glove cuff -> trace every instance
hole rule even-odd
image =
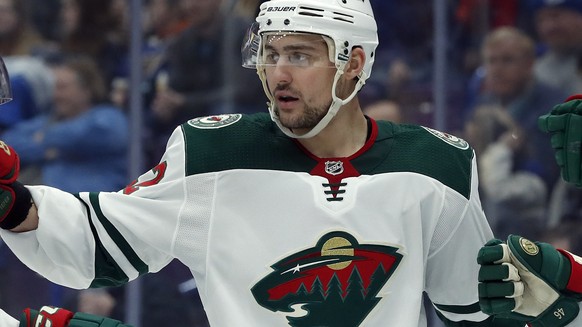
[[[577,293],[582,294],[582,258],[575,256],[569,252],[561,249],[557,250],[566,257],[569,261],[571,265],[570,277],[567,284],[566,289],[573,292]]]
[[[582,100],[582,94],[573,94],[575,95],[571,95],[563,102],[568,102],[574,100]]]
[[[44,306],[39,311],[28,308],[24,310],[21,316],[19,327],[131,327],[130,325],[126,325],[119,321],[114,319],[83,313],[74,313],[68,310],[56,307]]]
[[[28,308],[24,310],[20,318],[19,327],[64,327],[69,326],[69,322],[73,317],[74,313],[70,311],[63,309],[48,306],[44,306],[39,311]]]
[[[0,217],[0,228],[8,230],[15,228],[25,220],[32,205],[32,197],[28,189],[22,184],[17,181],[9,185],[0,184],[0,191],[8,192],[7,197],[4,197],[0,203],[0,211],[2,214]]]

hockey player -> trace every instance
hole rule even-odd
[[[0,154],[0,225],[2,238],[25,264],[57,284],[80,288],[121,285],[145,273],[158,271],[176,258],[192,270],[211,326],[381,326],[418,327],[427,325],[422,295],[426,293],[446,326],[523,326],[522,321],[497,319],[481,312],[476,284],[479,268],[474,255],[492,236],[478,198],[474,152],[464,140],[432,129],[373,120],[363,115],[356,95],[371,73],[377,42],[376,25],[369,0],[273,0],[264,2],[244,49],[244,65],[256,69],[269,99],[269,114],[242,115],[228,114],[193,119],[176,128],[158,165],[117,193],[69,193],[43,186],[25,186],[16,181],[18,174],[18,155],[6,144]],[[73,314],[57,308],[44,308],[36,318],[23,317],[21,326],[41,325],[55,314]],[[70,320],[52,321],[52,327],[83,326],[74,318]],[[96,322],[93,326],[106,326],[109,321]],[[5,326],[19,326],[15,320]]]

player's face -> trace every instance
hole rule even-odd
[[[336,68],[329,60],[327,44],[321,36],[302,34],[266,36],[262,63],[264,62],[267,84],[275,103],[274,109],[279,118],[282,125],[297,132],[310,130],[324,117],[332,101],[331,91]]]

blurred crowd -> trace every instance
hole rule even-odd
[[[138,87],[143,99],[143,167],[153,167],[163,152],[169,135],[176,126],[193,117],[225,113],[252,113],[266,110],[266,98],[256,72],[241,67],[240,49],[245,33],[258,11],[261,0],[143,0],[143,8],[130,8],[130,0],[0,0],[0,55],[6,60],[15,99],[0,109],[0,138],[12,145],[21,156],[23,183],[48,185],[71,192],[120,190],[129,180],[127,168],[131,136],[129,106],[131,12],[141,14],[143,41],[141,61],[143,79]],[[582,250],[582,191],[561,183],[548,136],[537,130],[537,118],[572,94],[582,93],[582,0],[447,0],[447,132],[465,138],[477,153],[483,206],[496,236],[504,239],[510,232],[547,241],[581,254]],[[433,87],[435,66],[433,0],[371,0],[378,24],[380,43],[372,76],[360,94],[365,113],[375,119],[431,125],[435,114]],[[49,303],[122,318],[123,290],[81,291],[65,290],[24,269],[5,247],[0,247],[0,306],[15,316],[24,307]],[[188,273],[179,263],[173,263],[161,273],[143,278],[145,289],[156,298],[143,297],[143,326],[207,326],[195,289],[180,287],[189,281]],[[171,318],[180,318],[168,325]]]

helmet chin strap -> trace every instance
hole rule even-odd
[[[272,119],[283,133],[291,138],[302,139],[312,138],[321,132],[330,122],[335,116],[341,107],[350,102],[365,83],[366,77],[363,71],[361,73],[358,77],[358,81],[354,88],[353,92],[345,99],[343,100],[336,95],[336,90],[339,79],[344,72],[345,62],[339,66],[334,77],[334,82],[332,88],[332,102],[326,114],[311,130],[304,134],[300,135],[296,134],[289,128],[283,126],[275,110],[275,102],[267,86],[264,70],[258,72],[262,82],[265,93],[269,99],[269,112]]]

